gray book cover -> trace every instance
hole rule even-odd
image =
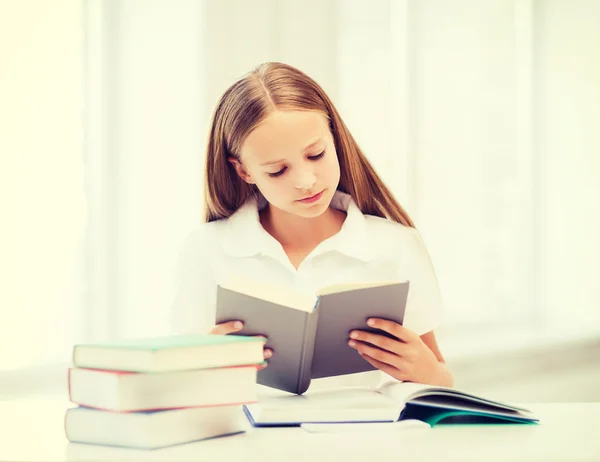
[[[258,372],[257,383],[300,395],[308,389],[311,379],[370,371],[376,369],[348,345],[350,330],[358,329],[390,336],[379,330],[368,327],[366,322],[369,317],[383,318],[402,324],[409,287],[408,281],[390,284],[349,290],[315,297],[316,308],[311,312],[302,311],[218,286],[216,324],[237,319],[244,322],[244,328],[237,335],[263,335],[267,337],[266,346],[273,349],[274,354],[268,361],[268,367]]]

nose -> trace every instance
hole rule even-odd
[[[308,190],[315,184],[316,180],[316,176],[311,172],[302,172],[297,178],[295,182],[295,187],[298,189]]]

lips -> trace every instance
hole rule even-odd
[[[316,201],[320,199],[323,194],[324,190],[312,196],[302,199],[299,200],[299,202],[306,203],[311,203]]]

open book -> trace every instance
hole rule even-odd
[[[388,336],[386,332],[366,326],[367,319],[371,317],[383,318],[402,324],[410,282],[377,282],[341,285],[324,288],[314,295],[289,292],[263,283],[238,279],[225,285],[219,285],[217,291],[216,324],[237,319],[244,322],[244,328],[237,335],[263,335],[267,337],[266,346],[274,350],[274,356],[268,362],[268,367],[258,372],[257,383],[293,393],[302,394],[307,390],[312,378],[328,377],[376,370],[373,366],[365,360],[352,348],[348,346],[349,332],[355,328]]]
[[[535,423],[539,421],[529,410],[497,401],[494,401],[450,388],[403,382],[390,381],[377,388],[350,387],[330,390],[310,391],[303,395],[293,395],[281,393],[274,390],[267,394],[259,393],[259,403],[245,405],[244,409],[253,426],[296,426],[306,423],[347,423],[370,422],[390,422],[413,419],[420,420],[432,426],[438,423],[485,423],[492,422]]]

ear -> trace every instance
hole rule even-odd
[[[234,167],[239,177],[244,181],[249,184],[255,184],[251,177],[242,164],[235,158],[229,155],[228,160]]]

